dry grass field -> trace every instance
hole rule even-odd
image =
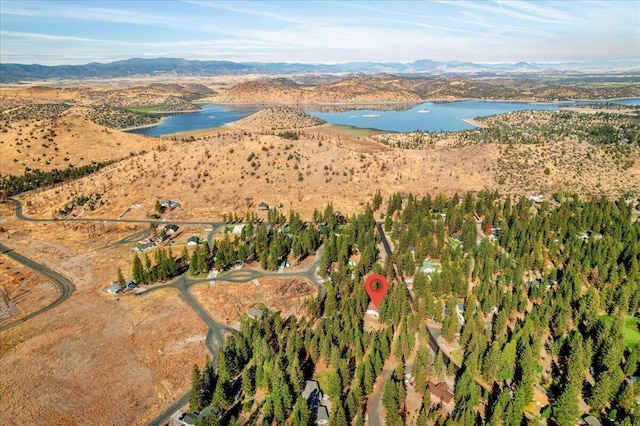
[[[7,127],[7,131],[0,134],[0,170],[2,175],[22,175],[26,168],[46,171],[54,169],[65,169],[71,165],[79,166],[121,158],[143,151],[148,151],[158,146],[158,141],[151,138],[115,131],[76,116],[44,120],[22,120]]]
[[[70,300],[48,312],[2,333],[0,349],[0,366],[2,405],[0,424],[145,424],[188,388],[189,373],[193,362],[203,360],[207,351],[203,343],[187,343],[187,339],[206,335],[206,326],[178,295],[176,290],[168,289],[137,297],[127,294],[116,297],[108,294],[103,290],[114,278],[117,266],[126,271],[130,270],[131,245],[104,250],[99,249],[139,230],[137,225],[103,225],[18,222],[11,214],[11,205],[3,204],[0,208],[3,225],[9,232],[2,233],[3,244],[61,273],[74,283],[76,290]],[[3,258],[1,277],[14,276],[23,286],[31,281],[38,296],[34,297],[24,287],[8,286],[10,292],[21,291],[28,294],[18,306],[27,314],[42,304],[41,297],[51,296],[47,281]]]
[[[300,314],[305,299],[318,293],[316,289],[310,282],[302,278],[294,277],[281,278],[273,277],[268,277],[245,283],[233,283],[221,281],[216,281],[211,284],[205,283],[194,286],[191,291],[207,310],[211,317],[219,323],[238,328],[240,317],[244,315],[249,307],[254,303],[263,304],[272,310],[281,312],[283,316],[295,315]]]

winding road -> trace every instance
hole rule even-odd
[[[50,304],[19,319],[4,325],[0,327],[0,332],[7,330],[30,319],[42,314],[56,307],[68,299],[75,290],[74,285],[68,279],[47,267],[28,258],[1,244],[0,245],[0,252],[8,257],[25,266],[46,277],[57,286],[60,291],[59,296]]]
[[[167,284],[155,286],[144,292],[140,295],[165,288],[176,288],[184,301],[194,310],[207,326],[208,330],[205,342],[207,348],[211,354],[213,363],[217,363],[217,350],[224,346],[224,333],[237,331],[234,329],[215,322],[191,294],[188,288],[198,283],[214,281],[245,282],[266,276],[283,277],[299,276],[306,278],[316,286],[321,296],[326,295],[326,287],[317,279],[316,272],[321,256],[322,248],[316,254],[316,259],[308,269],[302,271],[283,273],[266,273],[248,269],[232,271],[220,277],[201,279],[189,279],[186,272]],[[5,255],[51,280],[60,289],[60,295],[50,304],[17,320],[0,327],[0,332],[7,330],[30,319],[43,314],[61,304],[71,296],[75,289],[74,285],[65,277],[43,265],[17,253],[12,249],[0,244],[0,253]],[[53,219],[28,217],[23,214],[22,205],[17,199],[9,198],[14,204],[14,210],[16,217],[20,220],[34,222],[102,222],[160,224],[165,222],[161,220],[96,218],[71,218]],[[166,423],[167,419],[188,402],[190,392],[186,392],[183,396],[159,414],[157,418],[150,422],[150,426],[160,426]],[[218,228],[226,224],[218,222],[188,221],[176,221],[172,220],[171,223],[182,225],[211,226],[207,239],[210,245]],[[125,244],[134,242],[147,235],[149,231],[145,230],[133,234],[99,249],[103,250]]]
[[[391,375],[394,369],[383,369],[381,382],[378,389],[373,394],[368,404],[367,413],[369,426],[378,426],[387,424],[380,416],[381,408],[381,400],[385,382]],[[448,355],[444,350],[440,348],[437,342],[437,336],[434,336],[434,331],[432,331],[430,327],[426,327],[429,333],[429,346],[436,354],[439,349],[442,353],[445,364],[453,363],[453,370],[457,373],[460,367],[450,359]],[[376,222],[377,229],[387,256],[392,256],[392,250],[384,231],[382,222]]]

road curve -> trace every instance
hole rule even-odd
[[[19,319],[4,325],[0,327],[0,332],[7,330],[30,319],[35,317],[54,308],[69,298],[75,290],[75,288],[70,280],[45,266],[23,256],[0,243],[0,252],[10,258],[27,267],[44,276],[55,284],[60,291],[60,295],[50,304]]]
[[[188,290],[193,285],[203,282],[205,280],[187,280],[186,272],[177,279],[161,288],[166,288],[170,287],[177,288],[182,298],[198,315],[205,323],[208,329],[205,341],[205,345],[211,354],[214,367],[218,361],[217,353],[218,349],[223,347],[224,343],[224,332],[237,332],[233,329],[222,325],[214,321],[200,304],[195,299]],[[178,410],[188,402],[190,394],[190,390],[188,392],[158,415],[159,416],[149,423],[149,426],[161,426],[165,424],[172,414]]]
[[[224,332],[236,332],[236,330],[216,323],[193,297],[189,291],[189,287],[204,280],[188,280],[185,273],[175,280],[167,284],[155,287],[147,291],[158,290],[162,288],[176,288],[185,301],[201,318],[207,326],[208,330],[205,343],[212,356],[213,364],[217,363],[217,350],[224,346]],[[61,295],[52,304],[16,321],[0,327],[0,332],[12,327],[51,309],[68,299],[75,289],[69,280],[44,266],[16,253],[10,249],[0,244],[0,251],[8,256],[52,280],[61,289]],[[309,269],[300,273],[270,274],[264,274],[256,271],[248,270],[216,279],[222,281],[245,281],[267,275],[292,276],[302,276],[307,278],[318,288],[321,298],[326,294],[326,287],[317,279],[315,271],[319,263],[322,250],[316,252],[316,259]],[[150,224],[165,223],[161,220],[132,219],[88,218],[32,218],[24,215],[21,202],[11,197],[9,199],[14,205],[14,213],[19,220],[34,222],[85,222],[146,223]],[[189,398],[189,391],[149,423],[152,426],[163,426],[172,414],[186,404]],[[211,243],[216,230],[225,223],[217,222],[172,220],[171,222],[180,225],[189,225],[212,226],[207,239]],[[103,248],[103,249],[130,242],[147,231],[142,231]]]
[[[14,211],[17,218],[24,221],[37,222],[101,222],[124,223],[163,224],[168,222],[179,225],[212,226],[214,229],[224,224],[222,222],[208,221],[161,220],[157,219],[124,219],[102,218],[36,218],[25,216],[22,210],[22,203],[14,198],[10,197],[7,199],[14,204]]]

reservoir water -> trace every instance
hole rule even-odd
[[[264,108],[264,106],[241,106],[210,104],[201,104],[202,111],[165,116],[163,122],[156,126],[131,130],[127,132],[151,136],[156,136],[173,133],[218,127],[240,120]]]
[[[505,101],[485,101],[477,100],[440,103],[436,102],[427,102],[400,110],[357,109],[334,112],[320,111],[320,107],[309,106],[303,110],[332,124],[346,125],[361,128],[371,128],[388,131],[407,132],[418,130],[427,131],[457,131],[473,129],[475,127],[463,120],[522,110],[539,110],[556,111],[559,107],[606,102],[627,105],[640,105],[640,98],[619,99],[620,100],[549,103],[540,103]],[[153,127],[133,130],[129,132],[153,136],[216,127],[240,120],[264,108],[266,106],[241,106],[210,104],[203,104],[200,112],[173,115],[166,117],[162,123]],[[340,105],[341,110],[349,107]]]

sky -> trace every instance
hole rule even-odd
[[[108,62],[135,57],[146,58],[167,57],[202,60],[228,60],[237,62],[340,63],[356,61],[394,62],[411,62],[419,59],[469,61],[483,63],[516,62],[552,62],[622,60],[640,60],[640,0],[562,1],[344,1],[260,1],[166,0],[128,1],[0,0],[0,63],[14,63],[51,65]]]

